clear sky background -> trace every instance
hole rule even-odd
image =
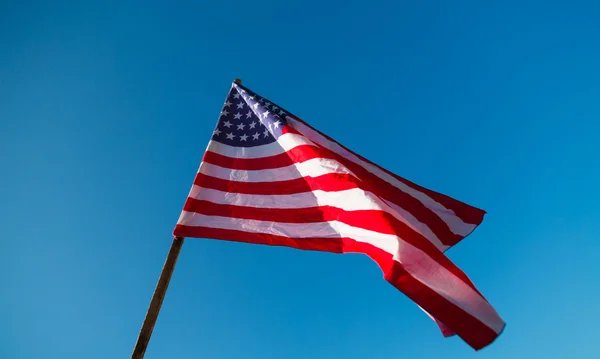
[[[377,265],[365,256],[331,254],[200,239],[186,240],[145,358],[257,358],[261,359],[340,358],[600,358],[598,323],[600,316],[600,193],[600,9],[595,1],[504,1],[500,2],[458,1],[128,1],[40,2],[5,0],[0,3],[0,281],[0,358],[129,358],[171,241],[171,234],[233,78],[240,77],[249,88],[283,106],[353,150],[415,182],[485,209],[489,213],[477,231],[446,254],[471,278],[508,324],[505,331],[494,344],[477,353],[457,337],[444,339],[433,322],[404,295],[385,282]]]

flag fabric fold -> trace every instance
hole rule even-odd
[[[233,83],[174,231],[175,236],[217,239],[339,253],[365,253],[381,267],[385,279],[410,298],[437,323],[444,336],[457,335],[476,350],[489,345],[503,330],[505,323],[466,275],[445,256],[444,252],[466,237],[483,221],[484,211],[452,198],[417,185],[379,166],[348,149],[284,109],[237,83]]]

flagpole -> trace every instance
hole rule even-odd
[[[176,263],[182,246],[184,241],[184,237],[175,237],[169,251],[158,281],[152,298],[135,346],[131,359],[142,359],[144,355],[159,313],[166,292]]]

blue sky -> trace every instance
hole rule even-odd
[[[600,313],[599,265],[600,101],[599,5],[577,1],[507,1],[493,5],[472,1],[367,2],[279,1],[144,2],[140,1],[37,2],[8,0],[0,5],[0,151],[2,162],[0,216],[2,295],[0,299],[0,358],[129,358],[171,241],[171,235],[232,79],[240,76],[246,86],[285,107],[355,151],[413,181],[485,209],[489,214],[476,232],[446,254],[465,271],[507,322],[507,329],[494,344],[477,353],[458,338],[443,339],[434,323],[401,293],[385,282],[377,265],[364,256],[327,254],[199,239],[186,240],[145,358],[434,358],[598,358],[597,323]]]

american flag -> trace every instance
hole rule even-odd
[[[353,152],[284,109],[234,81],[224,104],[218,121],[173,234],[178,237],[208,238],[340,253],[363,253],[373,259],[382,269],[385,279],[410,298],[438,324],[444,336],[457,335],[477,351],[494,341],[505,327],[505,323],[464,273],[445,256],[444,252],[470,234],[483,221],[484,211],[439,193],[429,190],[396,175]]]

